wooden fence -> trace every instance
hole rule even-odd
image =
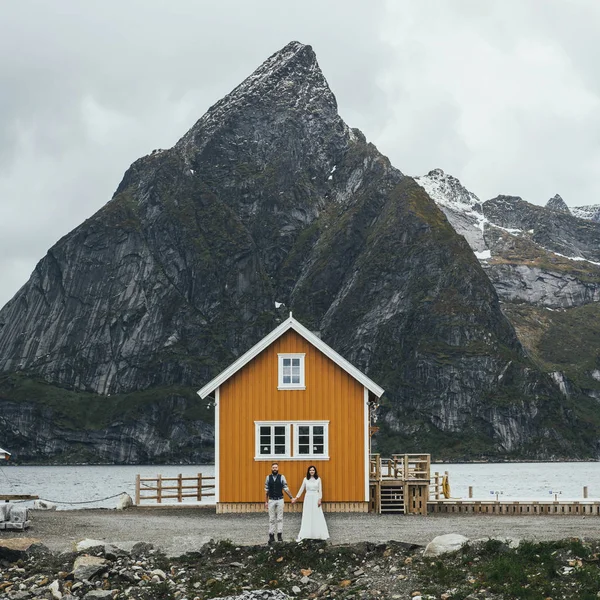
[[[180,503],[186,498],[192,498],[201,503],[203,498],[214,497],[215,493],[215,476],[203,476],[201,472],[195,476],[185,477],[180,474],[175,477],[164,477],[159,474],[155,477],[151,478],[143,478],[138,474],[136,478],[135,504],[139,506],[144,501],[156,501],[159,505],[165,500],[176,500]],[[154,495],[146,495],[146,492],[150,492]]]

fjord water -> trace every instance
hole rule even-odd
[[[186,477],[195,476],[199,473],[207,477],[214,476],[214,465],[72,466],[8,466],[0,466],[0,494],[32,494],[44,499],[57,502],[60,510],[95,508],[112,508],[116,506],[117,498],[104,499],[125,491],[134,499],[136,474],[142,477],[155,477],[158,473],[165,477],[176,477],[179,473]],[[433,464],[430,471],[442,474],[448,470],[452,498],[468,498],[468,487],[473,485],[473,498],[483,500],[495,499],[495,492],[501,493],[500,498],[507,500],[533,499],[538,500],[552,500],[555,493],[560,493],[559,499],[582,499],[582,488],[587,485],[590,499],[600,499],[600,462],[562,462],[564,463]],[[289,481],[293,494],[302,483]],[[325,497],[327,490],[325,467],[322,472]],[[202,503],[212,504],[214,498],[208,497]],[[257,480],[257,487],[261,490],[263,482]],[[165,501],[164,504],[177,504],[177,501]],[[66,504],[80,502],[86,504]]]

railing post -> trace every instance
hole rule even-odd
[[[182,488],[183,484],[182,478],[182,474],[178,474],[178,488],[177,492],[178,496],[178,502],[182,502],[182,498],[183,490]]]
[[[200,501],[202,500],[202,473],[198,473],[197,480],[197,500]]]
[[[141,485],[140,478],[141,478],[140,474],[137,474],[136,477],[135,499],[135,502],[136,506],[140,505],[140,489]]]
[[[438,500],[440,499],[440,481],[439,472],[435,472],[435,499]]]
[[[158,473],[157,478],[157,503],[162,503],[162,475]]]

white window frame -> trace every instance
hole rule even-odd
[[[329,452],[329,425],[330,421],[255,421],[255,461],[269,461],[274,462],[278,460],[296,460],[301,461],[305,460],[320,461],[325,461],[330,459]],[[260,426],[284,426],[286,429],[285,455],[277,454],[260,454]],[[324,426],[324,454],[299,454],[299,439],[298,428],[301,426]],[[293,444],[291,443],[293,435]]]
[[[254,459],[258,461],[262,460],[269,461],[274,461],[278,459],[291,459],[291,424],[286,421],[255,421],[255,455]],[[276,426],[281,426],[285,427],[285,454],[274,454],[273,452],[275,443],[272,443],[272,452],[269,454],[261,454],[260,449],[260,428],[264,426],[268,426],[272,428]],[[271,437],[274,437],[273,430],[271,430]]]
[[[280,353],[278,356],[278,390],[305,390],[305,353]],[[283,382],[283,359],[293,359],[296,358],[300,359],[300,381],[297,385],[291,383],[287,384]]]
[[[329,421],[299,421],[293,423],[293,440],[294,444],[293,453],[294,459],[301,460],[309,459],[312,460],[329,460]],[[315,454],[311,452],[310,454],[299,454],[299,426],[307,426],[311,428],[309,434],[311,441],[311,446],[313,445],[312,442],[313,433],[312,428],[316,426],[323,426],[323,440],[324,450],[323,454]]]

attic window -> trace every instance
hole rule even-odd
[[[278,354],[278,389],[283,390],[288,389],[305,390],[305,354]]]

